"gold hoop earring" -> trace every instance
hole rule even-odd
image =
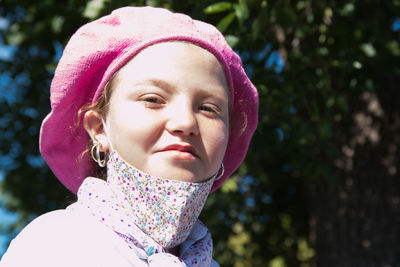
[[[106,161],[105,156],[106,158],[105,152],[101,152],[100,150],[100,145],[102,145],[98,142],[95,142],[92,147],[91,150],[91,155],[93,160],[102,168],[106,166]],[[104,154],[102,158],[101,156],[101,153],[103,153]]]
[[[221,163],[221,166],[219,170],[218,171],[219,174],[218,175],[215,179],[215,181],[219,180],[224,174],[224,165],[225,164]]]

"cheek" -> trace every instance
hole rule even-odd
[[[110,124],[114,132],[110,134],[112,134],[114,138],[113,139],[121,145],[136,145],[145,149],[151,145],[154,139],[158,139],[157,138],[159,134],[159,130],[155,122],[157,121],[155,117],[141,111],[140,106],[133,105],[123,106],[122,105],[114,112],[110,114]]]
[[[222,161],[223,157],[224,157],[228,142],[229,137],[229,133],[228,126],[224,125],[217,127],[212,127],[209,129],[215,129],[212,131],[208,131],[207,135],[209,142],[209,153],[212,153],[211,158],[212,156],[214,160],[218,162]]]

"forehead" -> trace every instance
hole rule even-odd
[[[192,43],[181,41],[170,41],[154,44],[144,49],[134,57],[122,68],[117,72],[117,82],[131,81],[135,81],[155,78],[165,80],[174,80],[178,82],[192,78],[191,82],[194,84],[198,81],[198,86],[202,86],[220,84],[225,88],[226,97],[230,98],[230,94],[223,68],[217,58],[209,51]]]
[[[199,46],[189,42],[183,41],[168,41],[164,42],[156,43],[147,47],[142,50],[127,63],[128,66],[129,63],[134,61],[143,63],[148,62],[156,62],[160,60],[172,60],[171,64],[173,64],[176,60],[182,58],[187,60],[184,61],[194,62],[186,55],[190,54],[196,58],[197,56],[196,61],[200,62],[203,64],[207,62],[213,63],[222,69],[222,67],[218,60],[212,53],[205,49]],[[184,62],[179,62],[180,65]]]

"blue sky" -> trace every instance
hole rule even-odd
[[[0,224],[4,225],[11,224],[15,223],[17,220],[17,216],[14,214],[7,211],[2,208],[0,208]],[[7,246],[8,237],[4,234],[0,234],[0,257],[3,255],[6,250]]]
[[[10,212],[4,209],[2,205],[4,195],[0,195],[0,225],[7,225],[15,223],[17,220],[17,215]],[[2,45],[4,44],[0,39],[0,60],[5,61],[10,61],[15,53],[15,47]],[[5,234],[0,233],[0,256],[2,256],[6,249],[8,238]],[[9,25],[8,21],[4,18],[0,17],[0,30],[5,30]],[[0,77],[0,86],[5,83],[8,79],[7,75],[3,74]],[[0,184],[4,178],[4,173],[0,170]],[[0,88],[0,92],[4,97],[5,92]],[[4,161],[6,157],[0,157],[1,160]],[[3,165],[4,162],[0,162],[0,166]]]
[[[14,224],[17,220],[17,215],[7,211],[1,205],[0,207],[0,225],[5,225]],[[9,238],[5,235],[0,233],[0,255],[1,257],[4,253],[5,252],[8,239]],[[4,178],[4,174],[1,170],[0,172],[0,184],[3,180]],[[2,198],[5,196],[1,195],[0,196],[0,205],[2,202]]]

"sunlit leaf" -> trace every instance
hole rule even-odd
[[[231,13],[226,16],[217,24],[217,27],[223,34],[235,18],[236,17],[235,13]]]
[[[371,43],[363,43],[365,44],[361,44],[361,49],[365,54],[366,56],[370,57],[374,57],[376,55],[376,51],[374,47]]]
[[[212,4],[207,7],[204,9],[204,13],[209,14],[213,14],[222,12],[230,10],[232,7],[232,3],[228,2],[219,2]]]
[[[355,9],[355,7],[353,3],[346,3],[340,12],[342,16],[348,16],[352,14]]]
[[[237,182],[233,179],[228,179],[223,185],[221,188],[221,191],[225,193],[232,192],[236,192],[238,190],[238,186]]]
[[[63,26],[65,19],[64,17],[60,16],[54,16],[52,20],[51,26],[52,25],[53,32],[58,33],[60,32]]]
[[[394,56],[400,56],[400,49],[399,42],[394,40],[393,40],[391,41],[387,44],[387,46],[388,48]]]
[[[91,19],[98,17],[101,11],[104,7],[104,4],[110,0],[90,0],[87,4],[85,9],[83,13],[83,17],[85,17]]]
[[[235,8],[236,15],[241,23],[243,23],[243,21],[247,19],[249,15],[249,11],[246,5],[242,4],[234,4],[234,10]]]
[[[233,48],[237,45],[240,40],[237,36],[231,35],[226,35],[225,38],[228,44]]]

